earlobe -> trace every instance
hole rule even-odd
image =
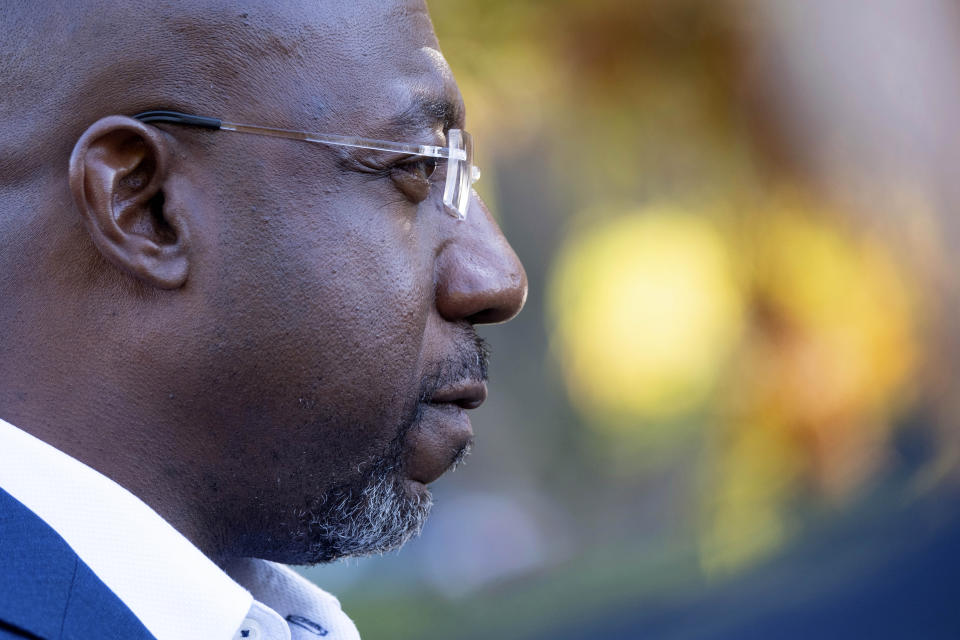
[[[93,123],[79,138],[70,157],[69,176],[73,198],[94,243],[107,260],[122,270],[149,285],[164,289],[174,289],[184,285],[189,271],[187,226],[182,214],[168,205],[170,183],[168,172],[171,158],[164,135],[160,130],[133,119],[121,116],[110,116]]]

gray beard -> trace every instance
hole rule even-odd
[[[309,554],[314,562],[327,562],[340,558],[380,554],[399,548],[412,538],[419,535],[431,509],[433,501],[430,492],[411,496],[401,479],[400,469],[391,464],[379,464],[366,476],[367,481],[360,491],[336,489],[328,493],[307,524],[310,542]]]
[[[338,488],[328,492],[317,508],[311,511],[305,525],[309,542],[307,553],[311,563],[329,562],[341,558],[375,555],[398,549],[411,539],[419,535],[433,505],[432,497],[428,490],[411,496],[403,480],[399,443],[395,443],[392,454],[383,458],[364,475],[365,481],[360,489]],[[468,446],[459,452],[452,464],[451,470],[460,465],[471,451]]]

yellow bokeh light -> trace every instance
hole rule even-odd
[[[552,317],[555,327],[555,343],[572,400],[580,409],[595,418],[599,414],[620,419],[592,421],[597,425],[631,429],[644,420],[674,419],[688,414],[703,405],[741,330],[742,305],[740,292],[732,275],[731,258],[721,235],[707,220],[664,205],[617,217],[572,237],[558,259],[550,289]]]

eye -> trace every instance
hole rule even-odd
[[[424,179],[429,179],[435,171],[437,166],[437,159],[430,157],[417,157],[416,159],[402,163],[397,168],[409,172],[417,177]]]
[[[428,197],[431,184],[430,178],[434,175],[437,165],[437,158],[417,156],[411,159],[403,161],[395,165],[389,174],[395,184],[411,202],[418,203],[423,201]]]

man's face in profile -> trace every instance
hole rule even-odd
[[[207,134],[202,148],[189,139],[199,132],[160,126],[191,149],[181,171],[195,186],[190,197],[213,213],[192,232],[193,262],[183,323],[185,358],[202,375],[203,387],[188,373],[189,388],[170,380],[170,410],[188,419],[191,463],[202,470],[197,491],[209,502],[210,520],[233,513],[225,526],[243,541],[243,553],[287,562],[310,563],[395,548],[418,531],[430,507],[428,485],[466,453],[473,435],[465,410],[479,405],[486,393],[486,352],[472,325],[507,320],[518,312],[527,293],[524,271],[483,204],[475,195],[465,222],[449,216],[442,203],[442,165],[435,169],[422,158],[233,134]],[[197,40],[227,36],[233,45],[222,54],[241,53],[240,62],[223,62],[227,83],[221,116],[235,121],[420,144],[443,145],[448,128],[465,128],[463,102],[437,44],[426,10],[421,1],[305,2],[299,6],[219,12],[208,24],[188,16],[173,28],[195,31]]]
[[[138,497],[201,550],[220,564],[239,556],[305,564],[396,547],[418,531],[431,505],[427,486],[467,453],[473,434],[465,412],[485,399],[486,353],[473,325],[508,320],[519,312],[527,295],[524,269],[480,199],[473,194],[464,221],[451,216],[444,202],[445,162],[419,156],[137,120],[129,116],[151,110],[173,110],[268,127],[421,145],[447,146],[449,129],[469,129],[460,93],[441,54],[423,0],[301,0],[274,4],[252,0],[185,0],[169,3],[79,0],[53,8],[13,3],[0,10],[4,27],[19,37],[0,41],[3,128],[0,150],[0,292],[11,304],[0,305],[0,414],[5,419],[112,479]]]

